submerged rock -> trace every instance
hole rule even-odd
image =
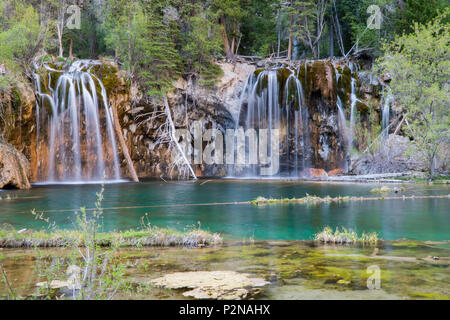
[[[24,155],[9,144],[0,143],[0,188],[12,188],[27,189],[31,187],[28,178],[30,168],[30,164]]]
[[[258,288],[270,283],[260,278],[251,278],[248,274],[231,271],[195,271],[193,272],[180,272],[169,274],[159,278],[151,280],[150,283],[156,286],[160,286],[169,289],[180,289],[185,288],[192,289],[183,293],[184,296],[193,297],[199,299],[210,299],[233,300],[238,300],[246,298],[259,292]]]
[[[35,285],[38,287],[42,287],[46,288],[48,287],[51,289],[59,289],[67,287],[70,285],[69,281],[59,280],[51,280],[50,283],[43,281],[45,282],[40,282]]]
[[[60,280],[56,279],[49,281],[51,282],[46,281],[37,283],[36,286],[45,288],[49,287],[51,289],[62,289],[66,288],[70,290],[81,290],[81,285],[80,281],[81,277],[81,268],[75,265],[71,265],[67,268],[66,273],[69,277],[67,280]]]

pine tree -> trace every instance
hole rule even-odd
[[[156,97],[165,94],[179,74],[180,58],[175,48],[169,23],[164,21],[164,11],[167,1],[163,0],[155,0],[147,2],[115,0],[111,1],[107,16],[105,27],[107,31],[106,42],[108,47],[115,52],[116,58],[123,61],[133,80],[142,85],[148,95]]]

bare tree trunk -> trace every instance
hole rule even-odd
[[[340,24],[339,19],[337,13],[336,5],[335,1],[333,1],[333,5],[335,13],[334,17],[333,18],[334,27],[337,37],[337,42],[342,56],[345,56],[345,50],[342,37],[342,33]]]
[[[332,57],[334,56],[334,40],[333,33],[334,33],[332,21],[332,14],[330,17],[329,31],[330,47],[329,56]]]
[[[136,172],[131,158],[123,136],[116,108],[113,104],[112,110],[114,121],[114,126],[121,146],[122,152],[126,160],[129,171],[131,175],[132,180],[135,182],[139,182],[139,180]]]
[[[436,153],[434,152],[430,160],[430,165],[429,163],[430,168],[430,172],[429,170],[430,176],[430,180],[433,180],[435,175],[435,169],[436,157]]]
[[[235,39],[233,36],[231,44],[230,52],[234,55],[235,47]]]
[[[236,49],[234,53],[234,55],[237,55],[238,53],[238,51],[240,44],[242,36],[241,34],[240,36],[237,43]]]
[[[191,173],[191,174],[196,181],[198,179],[197,178],[194,171],[187,158],[184,152],[179,144],[177,139],[175,135],[175,127],[172,119],[170,110],[167,98],[165,95],[164,100],[165,111],[170,127],[170,135],[172,140],[181,156],[182,156]]]
[[[280,11],[278,8],[277,15],[277,20],[278,18],[277,27],[277,42],[278,40],[277,47],[277,57],[281,56],[280,55],[281,37],[281,18]]]
[[[128,47],[128,72],[131,72],[132,58],[132,52],[131,35],[130,36],[131,28],[131,17],[129,17],[128,20],[128,31],[127,35]]]
[[[291,13],[290,17],[290,21],[289,36],[288,52],[287,59],[290,60],[291,60],[292,54],[292,37],[293,29],[292,31],[293,25],[293,16]]]
[[[66,0],[61,0],[58,9],[58,15],[57,28],[57,32],[59,47],[59,57],[63,57],[63,44],[62,40],[64,29],[65,20]]]
[[[58,57],[63,57],[63,45],[62,40],[63,30],[63,26],[60,26],[59,22],[57,25],[57,31],[59,47],[59,52]]]
[[[223,21],[219,20],[219,23],[222,27],[222,38],[224,46],[224,51],[227,59],[231,59],[233,55],[233,54],[231,51],[228,37],[225,26],[222,22]]]
[[[403,123],[406,119],[406,115],[405,115],[396,128],[393,134],[396,135],[400,129]]]
[[[71,59],[73,59],[73,55],[72,51],[73,47],[73,39],[70,39],[69,55],[69,59],[73,60]]]
[[[316,46],[313,45],[311,48],[312,52],[314,58],[316,59],[318,58],[318,54]]]

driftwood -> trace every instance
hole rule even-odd
[[[172,118],[169,106],[167,99],[167,97],[164,97],[164,105],[168,123],[170,127],[169,132],[172,142],[175,146],[180,156],[189,170],[194,180],[198,179],[197,178],[193,169],[180,145],[179,145],[177,137],[175,135],[175,131],[176,131]]]
[[[179,178],[184,178],[188,179],[191,175],[195,181],[197,178],[194,171],[185,153],[179,143],[176,134],[176,129],[172,117],[167,97],[164,97],[162,108],[155,106],[153,110],[149,112],[140,114],[136,116],[136,120],[143,119],[138,123],[138,127],[145,123],[152,123],[156,122],[157,127],[154,134],[158,138],[154,142],[154,148],[158,149],[163,147],[167,149],[166,154],[172,153],[172,160],[168,167],[168,173],[171,179],[172,177],[172,172],[177,169]],[[186,115],[186,125],[187,123],[187,113]],[[162,176],[161,174],[161,179],[165,181]],[[172,152],[174,148],[176,152]]]
[[[131,158],[123,136],[122,131],[119,120],[116,108],[113,105],[112,110],[114,126],[114,127],[120,143],[123,154],[126,160],[129,171],[131,175],[132,180],[135,182],[139,182],[139,180],[136,172]]]
[[[394,132],[394,135],[396,135],[400,129],[403,123],[406,119],[406,115],[404,115],[402,120],[400,122],[396,128]]]
[[[386,127],[373,141],[363,152],[363,154],[367,153],[374,144],[382,137],[386,134],[388,135],[389,134],[389,130],[394,124],[398,123],[398,122],[402,116],[403,115],[400,115]],[[403,117],[403,119],[406,119],[406,117]],[[400,123],[401,124],[403,121]]]

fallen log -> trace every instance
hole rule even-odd
[[[129,171],[131,175],[132,180],[135,182],[139,182],[139,180],[136,172],[131,158],[123,136],[122,131],[117,113],[115,106],[112,107],[112,108],[114,127],[116,131],[123,154],[126,160]]]

